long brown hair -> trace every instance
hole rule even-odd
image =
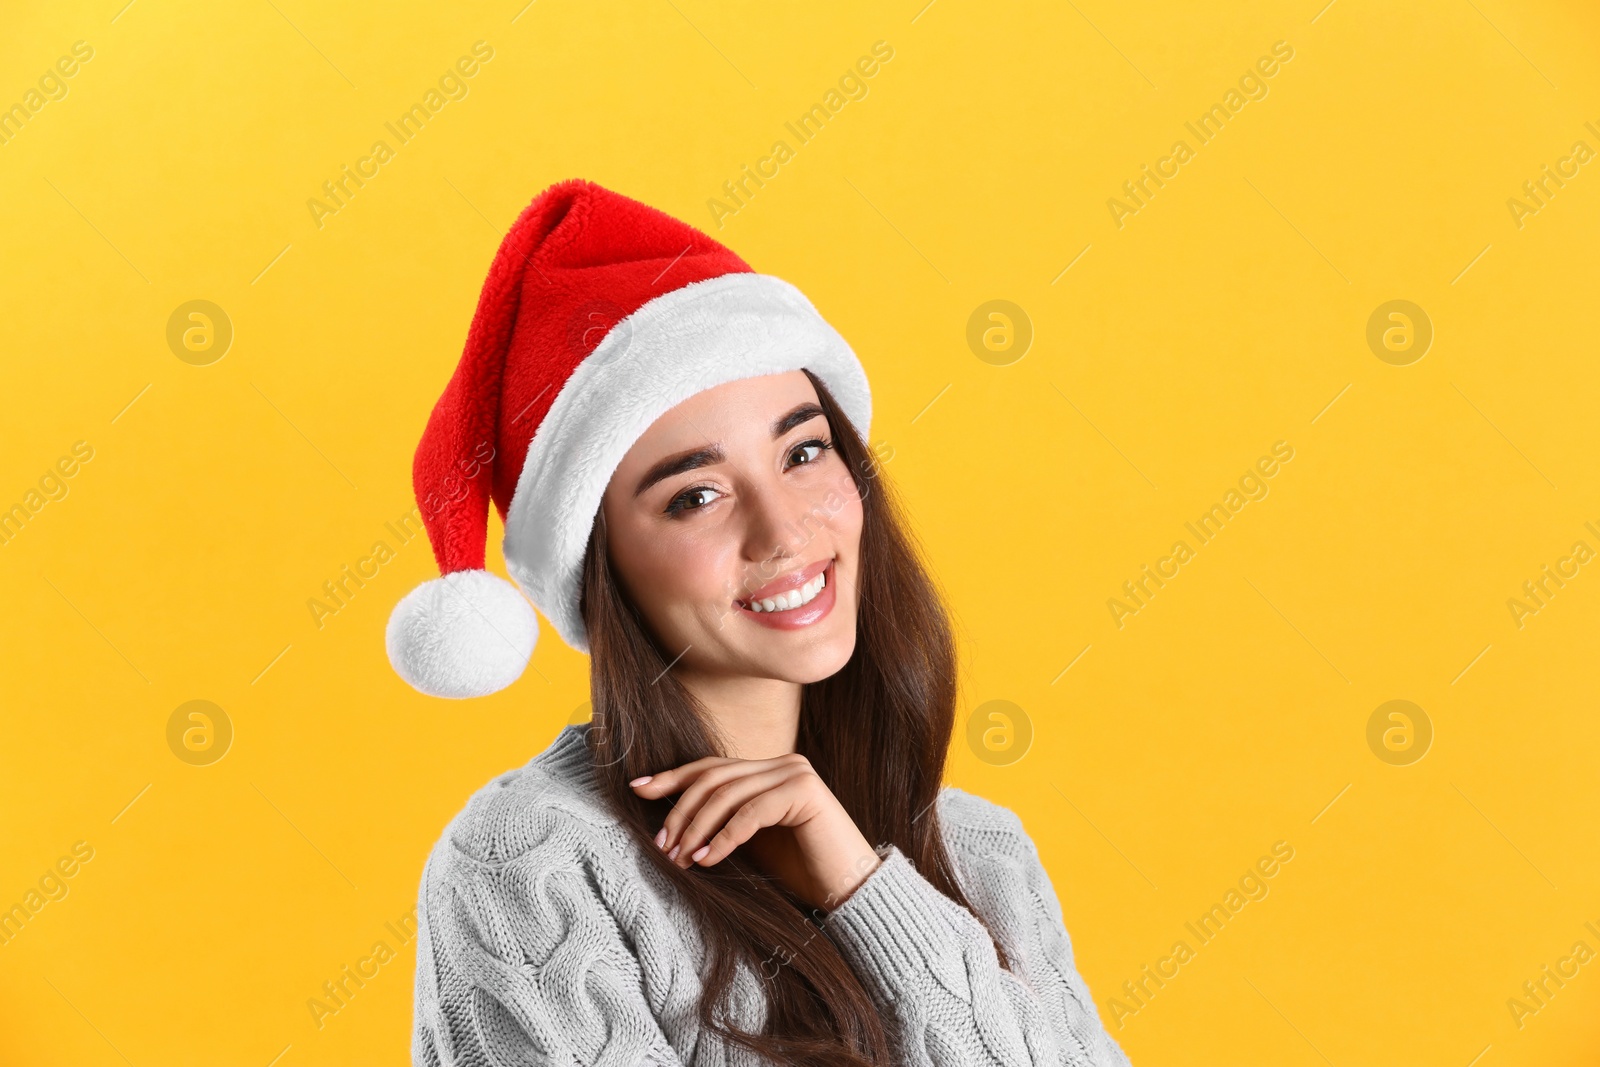
[[[679,869],[652,843],[673,799],[643,800],[626,783],[635,777],[724,752],[698,702],[670,671],[671,654],[660,648],[625,593],[609,561],[603,514],[597,516],[584,560],[580,609],[590,643],[592,719],[590,746],[601,792],[695,914],[708,957],[699,1016],[702,1026],[730,1042],[781,1063],[825,1067],[883,1067],[891,1063],[892,1038],[856,974],[818,927],[827,922],[737,850],[712,867]],[[948,617],[873,454],[819,378],[807,370],[829,424],[836,454],[848,465],[864,506],[858,570],[857,640],[852,658],[835,675],[803,687],[797,745],[870,842],[896,844],[934,886],[970,911],[941,838],[937,804],[954,720],[957,691],[955,647]],[[724,1022],[737,966],[741,959],[761,975],[768,1011],[762,1033],[747,1032]],[[994,943],[1002,966],[1010,966],[998,941]]]

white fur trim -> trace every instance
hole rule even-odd
[[[438,697],[463,698],[487,695],[508,686],[522,674],[538,638],[538,621],[532,607],[514,585],[484,569],[457,571],[422,583],[401,599],[392,611],[386,630],[386,649],[395,671],[419,691]]]
[[[654,298],[615,325],[577,368],[557,396],[531,442],[507,515],[503,546],[508,570],[571,648],[589,651],[578,603],[582,561],[595,515],[612,474],[631,446],[661,415],[700,391],[738,379],[808,368],[822,379],[865,440],[870,425],[871,395],[865,372],[846,341],[795,286],[774,276],[741,271],[692,283]]]

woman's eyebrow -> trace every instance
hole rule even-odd
[[[779,419],[772,426],[772,439],[777,439],[790,430],[825,413],[817,403],[806,402],[801,404]]]
[[[641,495],[656,483],[674,475],[698,468],[723,462],[726,457],[720,445],[714,443],[705,447],[668,457],[649,469],[642,478],[635,491],[635,497]],[[776,439],[796,427],[825,414],[819,405],[806,401],[775,421],[772,427],[772,437]]]
[[[656,483],[671,476],[701,467],[723,462],[726,457],[720,445],[714,443],[705,447],[666,458],[651,468],[642,478],[635,491],[635,497],[639,496]]]

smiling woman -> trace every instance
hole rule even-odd
[[[949,620],[865,441],[872,409],[865,374],[849,347],[793,285],[752,270],[711,238],[649,207],[584,181],[568,181],[543,192],[513,225],[489,273],[461,362],[429,420],[412,472],[419,496],[487,433],[495,442],[493,463],[425,521],[442,573],[397,604],[386,637],[393,666],[421,691],[457,699],[497,691],[520,676],[538,636],[538,620],[517,589],[483,569],[488,504],[501,511],[509,573],[569,645],[591,654],[592,721],[564,728],[544,751],[474,794],[427,858],[420,894],[413,1062],[434,1067],[452,1063],[922,1065],[1125,1065],[1076,969],[1060,906],[1031,839],[1014,812],[942,782],[954,722],[956,662]],[[624,312],[599,338],[570,327],[599,298]]]
[[[746,694],[792,692],[792,683],[816,682],[837,672],[849,658],[856,637],[856,598],[836,595],[841,584],[853,593],[858,585],[858,554],[863,508],[849,469],[836,453],[831,428],[813,380],[802,370],[728,382],[690,397],[651,426],[622,460],[603,499],[602,512],[611,563],[653,637],[678,658],[673,673],[696,691],[731,686]],[[783,752],[794,745],[790,715],[772,721],[778,735],[762,739],[763,747]]]

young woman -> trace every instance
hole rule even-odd
[[[413,1061],[417,1064],[772,1064],[949,1066],[1127,1065],[1076,970],[1059,903],[1032,841],[1014,812],[942,782],[956,712],[955,656],[948,619],[866,442],[871,398],[855,355],[794,287],[751,269],[718,243],[656,210],[576,180],[541,193],[505,239],[483,292],[461,364],[431,418],[413,469],[416,491],[442,573],[400,601],[387,629],[389,655],[401,674],[424,692],[461,698],[497,690],[520,675],[538,630],[526,599],[482,568],[487,504],[505,519],[507,569],[571,646],[591,654],[591,720],[563,729],[545,751],[482,788],[448,826],[426,863],[420,897]]]

